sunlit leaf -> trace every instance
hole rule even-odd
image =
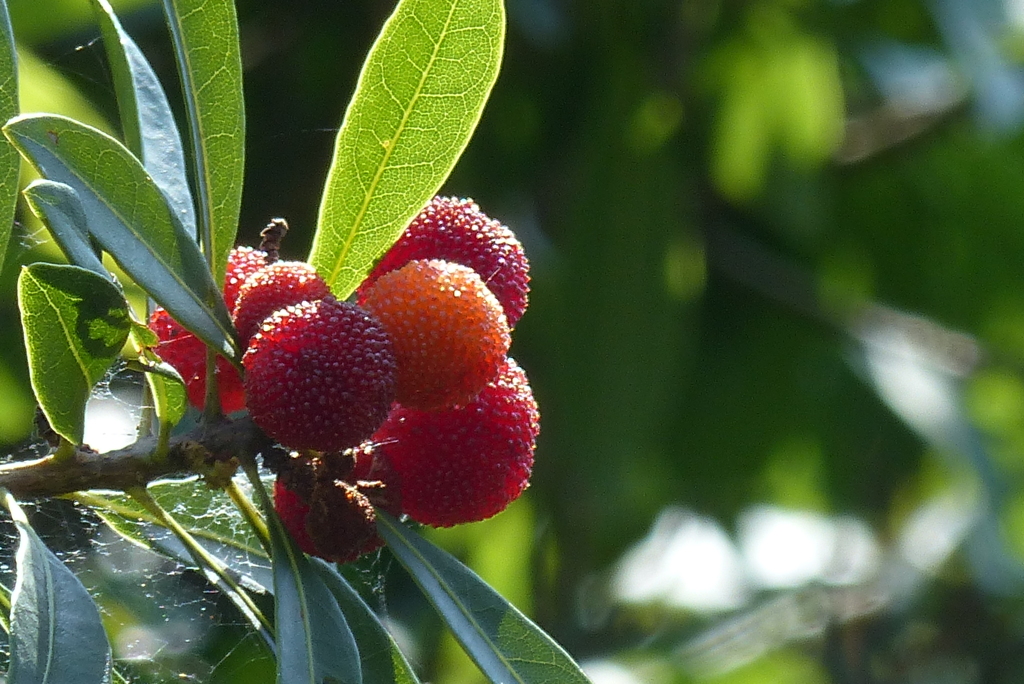
[[[196,174],[195,190],[198,207],[198,225],[202,243],[218,283],[223,281],[228,254],[233,246],[239,217],[244,166],[245,117],[242,90],[242,72],[237,19],[233,0],[164,0],[163,4],[174,44],[190,127],[192,152]]]
[[[321,201],[317,229],[309,259],[339,297],[347,297],[447,178],[473,133],[497,76],[503,50],[505,18],[502,0],[401,0],[367,58],[335,144],[334,156]]]
[[[377,616],[335,568],[319,559],[311,559],[315,567],[342,610],[346,618],[358,645],[364,681],[376,684],[418,684],[418,680],[408,662],[389,633],[381,623]]]
[[[255,589],[270,589],[273,581],[269,561],[253,532],[223,490],[207,487],[196,476],[185,479],[169,479],[151,482],[146,489],[157,503],[181,521],[190,534],[213,555],[223,561],[237,576],[240,582]],[[131,542],[175,559],[187,565],[193,564],[189,554],[166,528],[135,500],[123,494],[88,492],[74,495],[75,500],[95,510],[114,531]]]
[[[410,574],[466,651],[491,682],[530,684],[548,682],[587,684],[588,680],[575,662],[555,641],[504,599],[473,572],[449,554],[433,545],[382,511],[378,511],[378,530],[395,556]]]
[[[91,234],[125,271],[180,323],[216,349],[231,357],[236,356],[233,328],[219,288],[214,282],[199,249],[180,225],[160,190],[130,151],[113,138],[68,118],[50,115],[25,115],[8,122],[3,131],[46,179],[68,184],[76,191],[85,212]]]
[[[72,443],[79,444],[83,440],[85,406],[93,385],[101,379],[113,361],[118,357],[130,330],[128,306],[120,289],[108,279],[77,266],[37,263],[23,268],[18,281],[18,297],[32,386],[41,407],[54,430]]]
[[[109,279],[110,275],[90,241],[86,218],[79,199],[73,188],[64,184],[40,179],[30,184],[23,192],[30,208],[44,223],[69,262]]]
[[[164,194],[186,231],[195,238],[197,233],[194,204],[189,187],[182,143],[174,117],[166,96],[153,69],[130,36],[125,32],[107,0],[92,0],[110,67],[126,145],[140,160]]]
[[[160,435],[167,436],[172,428],[179,422],[186,412],[188,405],[187,394],[183,380],[173,367],[164,362],[150,366],[150,371],[145,373],[145,379],[149,388],[154,410],[159,426]]]
[[[0,121],[5,121],[18,114],[19,108],[18,100],[17,63],[14,40],[6,3],[0,0]],[[3,264],[7,246],[10,238],[17,198],[20,161],[17,151],[9,141],[0,139],[0,269]]]
[[[19,42],[29,45],[53,44],[55,41],[90,30],[93,26],[93,17],[87,4],[81,0],[48,0],[44,3],[14,1],[10,3],[13,23],[17,26]],[[115,4],[121,12],[139,11],[153,0],[117,0]]]
[[[12,597],[10,653],[10,667],[6,681],[10,684],[91,684],[108,680],[111,667],[111,651],[97,607],[79,580],[43,543],[29,524],[23,512],[10,494],[5,494],[5,502],[18,529],[20,538],[17,554],[17,578]]]
[[[179,372],[171,365],[159,359],[153,349],[159,345],[159,339],[155,332],[142,322],[133,321],[131,335],[134,346],[140,353],[137,359],[138,369],[143,371],[153,405],[161,448],[165,447],[172,430],[184,416],[188,407],[188,400],[184,381]]]

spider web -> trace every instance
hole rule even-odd
[[[49,548],[80,579],[97,604],[109,639],[117,673],[113,680],[142,684],[150,682],[274,682],[276,669],[271,651],[250,618],[191,561],[183,545],[171,532],[155,525],[100,515],[95,509],[67,499],[21,502],[30,523]],[[152,484],[151,493],[172,516],[190,531],[205,530],[226,539],[247,540],[246,549],[200,537],[205,548],[227,565],[240,586],[247,590],[267,618],[273,621],[272,568],[238,510],[224,491],[213,492],[202,482],[193,478]],[[93,389],[87,414],[85,443],[102,453],[135,442],[143,410],[143,379],[119,361]],[[44,56],[44,61],[80,85],[114,99],[98,35]],[[391,554],[376,552],[344,567],[344,575],[378,613],[386,615],[385,577],[391,569]],[[16,580],[15,557],[19,536],[6,511],[0,506],[0,583],[10,592]],[[46,229],[22,206],[10,245],[24,254],[52,243]],[[37,459],[49,454],[52,448],[37,434],[0,461]],[[9,662],[8,636],[0,629],[0,672],[6,672]],[[235,480],[252,500],[250,484],[241,476]],[[124,504],[126,496],[104,491],[110,499]],[[194,425],[198,417],[194,412],[183,420],[184,427]],[[148,548],[130,537],[145,538]],[[265,471],[265,481],[269,483],[273,475]]]
[[[54,499],[23,504],[31,524],[48,546],[83,583],[97,603],[110,641],[116,670],[129,682],[274,682],[276,671],[271,650],[249,616],[193,564],[183,544],[167,529],[67,500]],[[161,480],[150,485],[150,494],[210,552],[225,563],[237,583],[244,588],[267,618],[273,620],[272,574],[270,563],[246,522],[226,493],[212,490],[197,478]],[[87,435],[98,443],[134,442],[143,397],[141,377],[118,364],[95,389],[87,413]],[[346,569],[345,574],[378,611],[385,607],[384,578],[390,562],[376,554]],[[0,582],[10,590],[15,582],[14,556],[19,536],[5,511],[0,519]],[[38,438],[18,448],[15,459],[43,456],[50,448]],[[106,501],[138,509],[125,495],[111,492],[95,492]],[[6,670],[9,650],[6,636],[0,633],[0,665]],[[249,483],[238,476],[235,482],[252,498]],[[263,473],[268,484],[273,475]]]

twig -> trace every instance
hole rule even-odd
[[[58,496],[91,489],[125,490],[145,485],[150,481],[173,474],[195,472],[196,465],[238,456],[245,453],[252,454],[271,448],[272,442],[246,417],[235,420],[223,420],[171,438],[165,459],[154,459],[158,441],[153,437],[144,438],[125,448],[99,454],[84,446],[79,446],[66,458],[56,458],[54,454],[36,460],[16,462],[0,465],[0,487],[8,489],[18,500]]]

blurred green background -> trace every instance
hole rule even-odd
[[[725,683],[1024,682],[1024,149],[1024,2],[1007,0],[508,0],[509,30],[503,71],[477,134],[443,192],[472,198],[518,233],[534,266],[530,309],[515,331],[513,353],[530,375],[544,418],[532,486],[522,500],[493,520],[430,535],[457,553],[582,660],[596,684]],[[248,120],[247,174],[239,240],[252,244],[269,217],[285,216],[293,226],[283,253],[305,256],[336,129],[368,46],[394,5],[390,0],[239,0]],[[85,0],[9,0],[21,42],[25,110],[63,111],[112,130],[116,115],[98,36]],[[13,294],[16,265],[49,253],[40,229],[24,218],[0,278],[0,451],[20,453],[30,434],[32,410]],[[481,680],[398,572],[380,558],[357,570],[375,587],[398,632],[408,635],[424,681],[459,684]],[[245,660],[242,646],[215,647],[197,637],[216,667],[167,647],[137,658],[169,665],[136,673],[157,682],[172,671],[198,680],[259,681],[268,674],[224,663]],[[160,7],[137,1],[113,4],[173,95],[178,91]],[[211,611],[231,609],[192,587]],[[153,618],[154,629],[169,621],[170,608]]]

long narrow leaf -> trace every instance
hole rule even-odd
[[[344,613],[358,645],[364,680],[376,684],[420,684],[407,660],[390,634],[381,623],[377,616],[335,568],[319,559],[313,559],[314,566]]]
[[[367,58],[335,144],[334,155],[322,197],[316,233],[309,259],[339,297],[347,297],[447,178],[473,133],[498,73],[503,50],[505,17],[502,0],[401,0]]]
[[[164,0],[163,5],[175,48],[189,122],[196,177],[195,188],[198,206],[198,224],[201,241],[218,283],[224,278],[228,254],[232,248],[237,231],[243,181],[245,124],[238,23],[233,0]]]
[[[125,32],[107,0],[92,0],[95,15],[99,23],[106,53],[111,70],[126,146],[141,160],[144,167],[167,198],[171,207],[188,233],[195,239],[197,234],[194,204],[189,187],[184,153],[181,140],[170,105],[154,71],[131,37]]]
[[[268,589],[273,585],[269,560],[248,525],[223,491],[203,486],[195,476],[187,479],[169,479],[152,482],[147,489],[156,502],[181,520],[188,520],[187,531],[213,555],[221,559],[248,586]],[[85,492],[74,495],[75,500],[97,512],[114,531],[131,542],[188,564],[192,561],[164,524],[127,495],[101,492]]]
[[[71,186],[77,193],[85,212],[91,234],[125,271],[180,323],[223,354],[234,359],[238,354],[232,324],[222,297],[198,248],[181,226],[162,193],[136,158],[120,143],[104,133],[68,118],[52,115],[23,115],[7,123],[3,131],[44,178]]]
[[[5,502],[19,531],[20,540],[17,553],[17,578],[12,597],[9,684],[91,684],[107,681],[111,673],[111,649],[102,625],[98,609],[79,580],[43,543],[31,527],[24,513],[10,494],[4,493]]]
[[[359,651],[352,633],[337,603],[319,574],[285,529],[261,483],[256,479],[253,484],[265,512],[270,533],[274,576],[275,621],[278,650],[278,684],[319,684],[329,677],[343,684],[361,684],[362,680]],[[256,476],[250,473],[250,481]]]
[[[91,390],[118,356],[128,336],[131,324],[127,303],[121,290],[107,278],[77,266],[36,263],[23,268],[18,280],[18,300],[29,363],[30,381],[41,408],[53,429],[73,444],[81,444],[84,432],[85,408]]]
[[[485,675],[496,684],[536,684],[552,682],[563,684],[590,684],[588,680],[575,662],[556,642],[503,598],[468,568],[446,552],[436,547],[383,511],[378,511],[378,530],[397,559],[409,573],[450,628],[459,642]]]
[[[79,199],[73,188],[61,183],[39,179],[30,184],[23,192],[30,208],[44,223],[69,262],[109,279],[110,275],[90,242],[86,218]]]
[[[6,121],[19,113],[16,51],[12,29],[5,0],[0,0],[0,121]],[[9,141],[0,139],[0,268],[2,268],[11,233],[17,198],[20,161],[17,151]]]

